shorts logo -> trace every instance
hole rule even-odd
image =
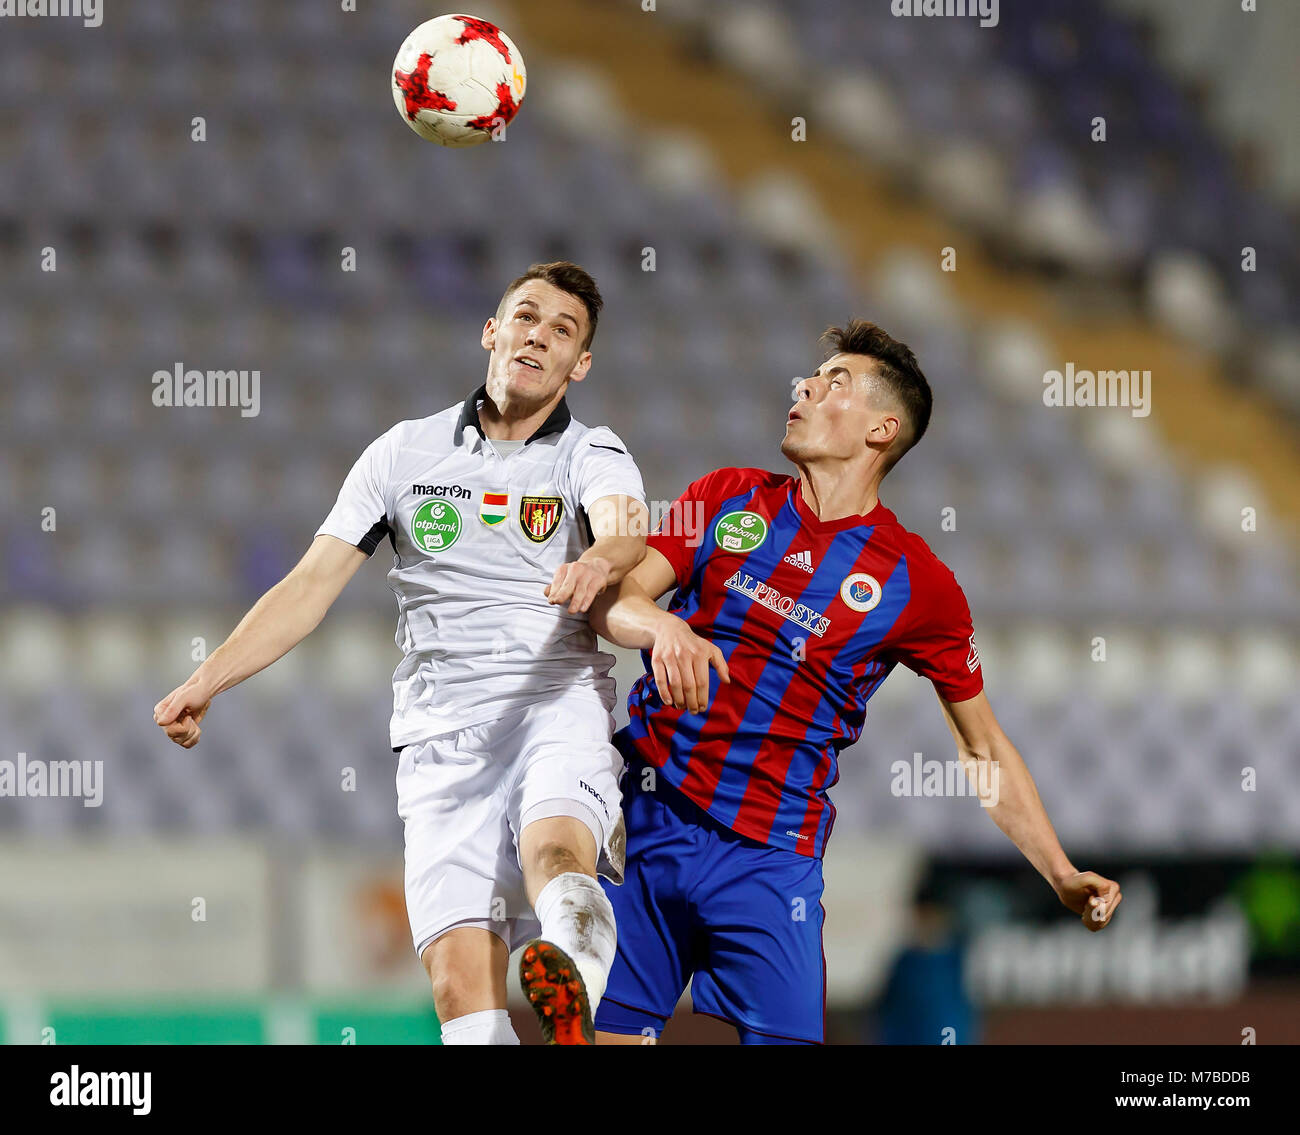
[[[598,793],[588,784],[580,778],[579,785],[594,797],[600,804],[607,820],[609,816],[608,809],[602,796]]]
[[[493,527],[498,526],[507,519],[509,514],[508,503],[508,493],[495,493],[486,491],[482,493],[479,515],[480,519],[486,526]]]
[[[444,500],[432,499],[424,502],[417,508],[412,518],[410,531],[412,539],[417,548],[426,552],[444,552],[454,544],[462,532],[461,516],[455,506]]]
[[[865,573],[855,573],[844,579],[840,591],[840,596],[849,607],[861,613],[869,612],[877,606],[883,595],[882,587],[874,577]]]
[[[559,524],[563,513],[563,500],[558,497],[524,496],[521,501],[519,516],[521,529],[531,542],[542,543],[552,535]]]
[[[725,552],[732,552],[746,554],[755,550],[763,543],[768,532],[768,526],[764,518],[755,512],[742,510],[729,513],[720,518],[715,527],[715,540],[719,548]]]

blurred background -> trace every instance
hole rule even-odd
[[[274,667],[217,700],[196,750],[173,747],[152,723],[152,709],[303,554],[358,452],[392,424],[460,401],[486,373],[478,336],[507,282],[534,261],[571,257],[593,272],[606,298],[590,377],[569,398],[577,418],[620,433],[661,501],[720,464],[783,466],[778,450],[792,378],[814,370],[825,325],[864,315],[913,346],[936,394],[926,440],[886,481],[881,498],[953,568],[971,603],[990,700],[1027,761],[1071,860],[1120,880],[1126,900],[1112,929],[1089,936],[971,798],[895,796],[893,765],[955,756],[930,685],[900,668],[870,703],[862,741],[844,753],[827,873],[828,1038],[844,1043],[1300,1042],[1300,126],[1300,6],[1217,0],[1000,0],[997,19],[893,16],[889,0],[476,0],[472,11],[505,27],[527,60],[529,94],[504,143],[450,151],[419,141],[397,117],[387,85],[394,52],[410,29],[441,10],[408,1],[113,0],[97,29],[73,19],[0,19],[0,762],[102,760],[101,801],[0,796],[0,1033],[6,1041],[436,1042],[438,1027],[405,920],[389,718],[395,611],[380,550],[313,636]],[[258,370],[261,409],[155,407],[151,375],[176,368]],[[1066,369],[1150,371],[1151,409],[1046,406],[1044,375]],[[731,1032],[682,1006],[667,1041],[727,1041]],[[640,663],[623,655],[620,702]]]

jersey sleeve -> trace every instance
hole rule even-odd
[[[924,591],[913,600],[920,603],[917,615],[896,650],[902,662],[918,674],[930,680],[941,697],[950,702],[960,702],[976,696],[983,688],[983,679],[968,603],[956,579],[944,565],[936,560],[926,574],[927,582]]]
[[[645,492],[640,471],[619,437],[606,427],[597,427],[589,431],[579,444],[574,468],[574,483],[579,503],[584,510],[589,509],[594,502],[606,496],[625,495],[645,504]]]
[[[335,504],[316,534],[333,536],[357,547],[368,555],[372,554],[389,530],[387,492],[398,449],[398,427],[396,426],[367,446],[346,477]]]

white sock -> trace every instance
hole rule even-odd
[[[605,990],[616,949],[616,930],[613,908],[597,880],[579,872],[566,872],[550,880],[537,896],[535,911],[542,928],[541,937],[560,947],[573,959],[586,986],[593,1018]]]
[[[513,1029],[507,1009],[478,1011],[441,1023],[442,1044],[447,1045],[519,1045],[519,1040]]]

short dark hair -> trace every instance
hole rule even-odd
[[[541,280],[583,301],[589,320],[589,329],[582,347],[584,351],[589,349],[594,336],[603,300],[592,276],[577,264],[566,260],[544,263],[534,263],[527,270],[508,285],[498,306],[498,316],[502,313],[507,299],[518,288],[530,280]]]
[[[903,409],[910,432],[906,445],[890,462],[889,469],[924,436],[930,418],[933,401],[932,391],[911,349],[870,321],[852,318],[846,327],[828,327],[819,340],[827,349],[826,359],[841,353],[869,356],[877,362],[876,374]]]

